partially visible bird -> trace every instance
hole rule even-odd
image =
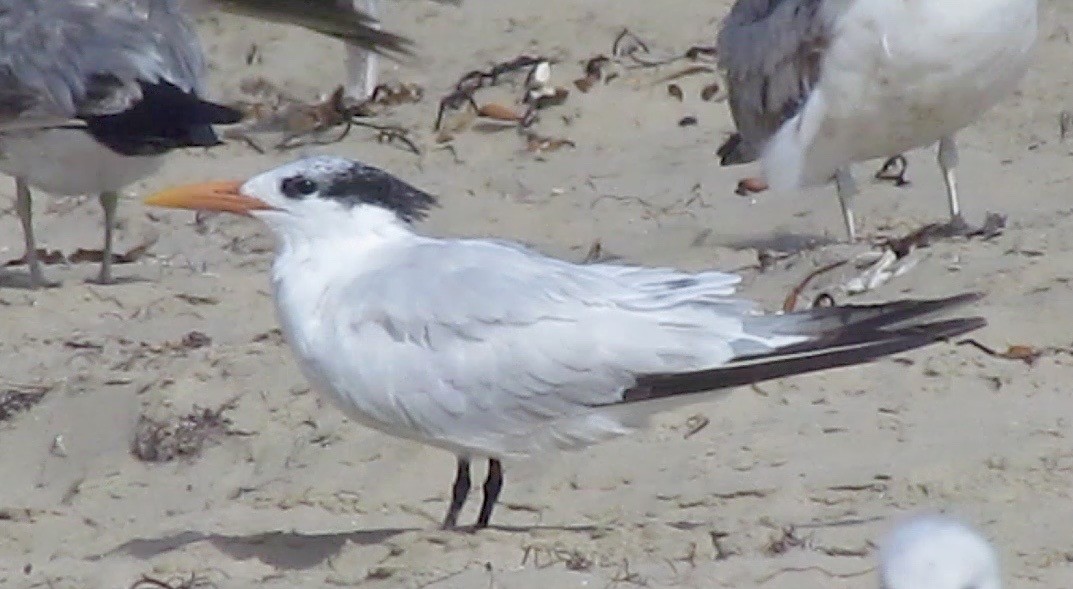
[[[211,0],[211,3],[226,11],[281,23],[301,26],[310,30],[342,40],[346,48],[347,83],[344,88],[347,96],[359,100],[371,96],[379,81],[379,58],[381,54],[404,56],[412,54],[412,42],[403,36],[382,30],[379,20],[382,0]],[[434,0],[441,3],[457,4],[461,0]]]
[[[835,181],[848,239],[858,237],[852,201],[858,191],[850,171],[850,163],[891,155],[938,142],[938,163],[944,176],[951,222],[963,226],[955,176],[958,157],[954,136],[1011,92],[1025,73],[1037,35],[1037,0],[737,0],[723,23],[716,47],[727,76],[730,108],[738,131],[717,150],[723,166],[760,160],[768,183],[776,190],[793,190]]]
[[[0,170],[16,179],[16,209],[22,225],[31,285],[35,287],[46,284],[37,251],[32,222],[31,185],[57,195],[98,194],[104,213],[104,242],[99,282],[112,283],[113,232],[120,189],[158,169],[162,155],[179,147],[211,147],[221,143],[210,125],[239,122],[242,112],[201,98],[204,57],[196,35],[174,0],[0,0]]]
[[[444,527],[453,529],[470,489],[470,460],[480,457],[490,461],[477,528],[487,526],[504,481],[501,460],[522,459],[545,452],[581,449],[641,428],[653,412],[710,398],[699,394],[802,373],[858,364],[930,344],[984,326],[984,319],[973,317],[931,321],[926,318],[978,300],[971,294],[930,301],[901,301],[871,306],[841,306],[784,314],[761,314],[753,303],[732,297],[739,276],[712,271],[694,273],[605,263],[577,264],[548,257],[512,242],[482,239],[441,239],[420,235],[410,226],[437,202],[432,196],[377,168],[342,158],[325,156],[299,160],[244,181],[215,182],[166,190],[145,200],[149,205],[240,213],[262,220],[276,236],[278,247],[271,277],[277,312],[286,338],[310,382],[355,421],[383,432],[446,449],[457,456],[457,469]]]
[[[914,517],[901,523],[880,543],[879,572],[881,589],[1001,589],[998,559],[991,545],[977,532],[963,522],[947,516],[930,514]]]

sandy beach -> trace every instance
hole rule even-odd
[[[418,59],[383,63],[383,82],[420,85],[421,101],[391,106],[369,121],[407,128],[420,156],[360,126],[330,145],[259,152],[238,141],[214,150],[175,153],[160,173],[132,187],[120,207],[118,252],[151,244],[134,262],[117,266],[120,285],[94,286],[95,263],[55,264],[46,269],[63,287],[37,291],[21,288],[25,267],[0,268],[0,470],[0,586],[15,588],[131,588],[145,575],[177,587],[565,588],[593,587],[874,588],[875,543],[895,519],[920,510],[949,510],[978,526],[1000,552],[1007,587],[1073,587],[1073,319],[1073,139],[1060,139],[1060,113],[1073,107],[1073,2],[1041,0],[1040,42],[1030,72],[1017,93],[959,135],[962,206],[973,223],[992,211],[1009,216],[1005,231],[987,239],[940,240],[915,252],[916,267],[875,290],[850,297],[837,288],[853,271],[826,272],[802,290],[802,301],[828,291],[840,303],[985,291],[988,296],[969,312],[986,317],[990,325],[972,336],[999,356],[970,345],[940,344],[863,367],[765,383],[656,417],[651,428],[609,444],[509,469],[493,528],[472,535],[438,530],[455,467],[453,456],[354,425],[308,387],[278,331],[266,273],[272,257],[272,237],[250,219],[146,209],[139,197],[178,182],[245,177],[308,153],[334,153],[382,167],[441,198],[421,230],[436,235],[503,237],[576,261],[594,252],[636,263],[741,272],[743,294],[775,312],[794,286],[819,267],[878,248],[846,244],[834,189],[738,196],[733,189],[756,167],[721,168],[713,152],[733,127],[726,103],[700,97],[716,74],[686,71],[695,61],[627,70],[583,93],[574,86],[589,58],[610,52],[616,34],[628,27],[660,56],[711,43],[731,1],[699,2],[466,0],[459,8],[418,1],[391,3],[384,25],[415,39]],[[262,77],[309,101],[343,81],[342,46],[301,30],[213,14],[198,21],[211,62],[209,86],[216,99],[240,100],[239,80]],[[531,131],[573,143],[536,154],[513,126],[480,120],[443,143],[432,129],[438,102],[462,75],[523,54],[553,57],[552,82],[571,91],[564,104],[544,109]],[[908,186],[871,179],[880,162],[856,165],[863,236],[900,236],[947,215],[942,182],[931,147],[908,153]],[[95,198],[63,199],[41,195],[34,201],[39,244],[61,252],[100,248],[101,214]],[[0,262],[23,254],[12,181],[0,183]],[[201,448],[177,433],[136,449],[134,442],[193,411],[209,436]],[[511,102],[525,75],[480,92],[479,102]],[[471,497],[461,521],[473,521],[478,503]]]

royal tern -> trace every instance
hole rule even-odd
[[[1001,584],[997,558],[991,545],[974,530],[960,521],[941,515],[924,515],[915,517],[898,525],[881,543],[879,561],[880,589],[1001,589]]]
[[[346,49],[346,66],[347,82],[344,88],[346,96],[360,100],[371,96],[379,82],[379,54],[405,55],[410,53],[411,41],[394,33],[383,31],[379,22],[382,0],[212,0],[223,10],[286,24],[293,24],[342,40]],[[436,0],[442,3],[456,3],[460,0]]]
[[[579,449],[641,428],[654,410],[707,399],[693,394],[797,374],[866,362],[982,327],[985,320],[975,317],[925,323],[923,318],[978,299],[976,295],[859,307],[845,306],[779,315],[758,314],[754,303],[732,298],[738,275],[607,264],[577,264],[541,255],[512,242],[480,239],[439,239],[416,234],[411,225],[437,202],[432,196],[379,169],[343,158],[325,156],[299,160],[243,181],[214,182],[169,189],[146,198],[147,205],[245,214],[263,221],[277,237],[278,249],[271,276],[278,318],[305,376],[355,421],[380,431],[446,449],[457,456],[458,468],[444,527],[453,528],[470,488],[470,459],[489,458],[489,472],[476,528],[487,526],[502,485],[502,459],[520,459],[548,451]]]
[[[1037,34],[1037,0],[737,0],[722,26],[717,45],[722,67],[727,71],[730,108],[738,131],[718,149],[723,166],[760,160],[767,181],[776,190],[791,190],[835,182],[849,240],[857,239],[852,199],[858,193],[850,169],[850,163],[892,155],[938,142],[938,162],[944,177],[952,224],[963,226],[955,178],[958,154],[954,136],[1011,92],[1025,73]]]
[[[27,262],[33,287],[45,284],[33,233],[30,185],[58,195],[98,194],[104,213],[105,236],[99,281],[112,282],[112,235],[119,190],[160,167],[162,155],[175,148],[216,145],[220,143],[210,125],[238,122],[241,112],[200,98],[204,58],[196,36],[174,0],[0,0],[0,170],[16,178],[17,210],[24,232]]]

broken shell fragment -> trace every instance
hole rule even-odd
[[[530,73],[527,83],[527,87],[531,89],[541,89],[547,86],[550,81],[551,75],[550,63],[546,61],[541,61],[534,66]]]
[[[745,196],[765,191],[770,187],[764,179],[756,177],[747,177],[740,180],[735,191],[737,195]]]
[[[536,108],[544,108],[550,106],[557,106],[563,104],[570,93],[566,88],[560,87],[548,87],[541,90],[530,90],[526,98],[526,103],[531,104]]]

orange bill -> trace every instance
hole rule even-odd
[[[226,212],[247,215],[252,211],[269,210],[273,208],[261,200],[241,193],[242,181],[214,181],[180,186],[163,190],[144,198],[144,204],[159,207]]]

